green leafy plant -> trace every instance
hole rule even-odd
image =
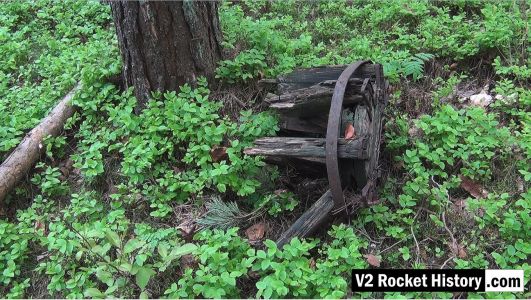
[[[24,291],[28,286],[29,279],[20,278],[21,272],[21,267],[26,259],[28,258],[29,247],[29,243],[31,239],[31,232],[26,231],[20,232],[17,228],[15,224],[3,221],[0,221],[0,267],[2,271],[0,274],[0,280],[4,288],[0,289],[5,293],[8,293],[15,297],[24,297]]]
[[[246,277],[249,269],[253,263],[254,258],[248,256],[249,251],[252,251],[248,243],[242,239],[237,234],[238,228],[232,228],[225,232],[217,230],[212,231],[208,230],[202,231],[193,238],[202,243],[193,253],[198,259],[198,264],[197,268],[186,268],[183,272],[183,276],[177,283],[173,283],[165,293],[169,298],[187,298],[198,296],[209,298],[234,297],[241,297],[236,284],[236,280],[242,277]]]
[[[412,76],[413,80],[416,81],[423,77],[424,73],[424,66],[425,62],[433,58],[434,55],[427,53],[420,53],[410,56],[409,56],[407,52],[403,53],[398,52],[397,59],[383,64],[384,66],[384,71],[391,80],[396,80],[397,76],[401,75],[405,77]]]
[[[216,78],[220,78],[230,83],[235,83],[239,81],[245,82],[251,79],[256,78],[263,74],[267,67],[265,60],[265,54],[263,51],[259,51],[255,49],[250,49],[250,50],[239,53],[234,60],[228,60],[222,61],[217,69],[217,73]]]
[[[66,144],[66,138],[65,136],[61,136],[53,137],[49,136],[44,139],[44,142],[46,150],[46,155],[53,160],[54,158],[54,153],[55,151],[55,157],[60,158],[64,156],[64,147]]]
[[[192,194],[199,194],[205,189],[213,189],[223,193],[230,189],[240,196],[253,194],[260,183],[255,178],[263,164],[259,158],[242,155],[243,148],[250,144],[256,137],[273,134],[278,129],[275,118],[268,113],[253,114],[249,111],[243,111],[238,122],[233,122],[226,118],[220,118],[218,114],[221,104],[208,99],[209,91],[206,86],[206,81],[202,78],[198,87],[194,89],[187,85],[183,86],[180,92],[155,93],[153,98],[139,116],[131,114],[135,103],[130,91],[120,96],[114,88],[106,88],[107,93],[101,94],[96,98],[100,104],[79,103],[90,111],[94,108],[93,117],[86,120],[81,126],[79,136],[83,138],[83,152],[74,156],[76,164],[89,179],[104,173],[103,158],[105,151],[122,155],[121,172],[127,180],[128,189],[140,188],[139,192],[149,199],[153,217],[166,217],[170,211],[169,202],[183,202]],[[101,127],[97,125],[106,114],[112,125]],[[224,154],[219,160],[210,153],[219,148]],[[122,100],[121,105],[113,106],[110,101],[114,98]]]
[[[60,179],[61,173],[59,169],[55,167],[51,167],[47,166],[43,163],[38,163],[36,167],[38,168],[42,168],[45,170],[41,173],[37,173],[32,177],[31,182],[39,187],[44,195],[49,196],[60,195],[65,195],[68,191],[68,187],[65,181]]]
[[[458,1],[436,2],[397,0],[379,6],[369,1],[323,1],[319,2],[263,1],[222,2],[219,13],[224,36],[223,45],[230,58],[220,62],[216,77],[225,83],[247,85],[265,77],[272,78],[300,67],[347,64],[363,58],[382,63],[395,91],[382,145],[382,185],[377,192],[381,203],[362,209],[349,225],[334,226],[322,241],[295,239],[280,249],[271,241],[249,243],[236,228],[203,230],[192,238],[175,226],[187,218],[195,218],[206,203],[214,214],[204,214],[203,225],[223,228],[238,225],[237,221],[260,214],[269,221],[295,209],[298,197],[275,186],[276,171],[264,167],[262,160],[242,153],[258,137],[276,134],[276,118],[267,112],[243,111],[236,117],[224,117],[223,103],[212,100],[204,78],[173,92],[155,92],[143,112],[135,114],[136,100],[131,89],[122,91],[105,79],[120,73],[121,63],[109,5],[98,1],[7,1],[0,6],[0,157],[1,161],[78,81],[84,85],[72,101],[80,109],[66,124],[67,133],[43,142],[46,155],[31,175],[31,181],[19,185],[0,214],[0,296],[7,298],[43,298],[42,290],[54,298],[192,298],[282,297],[347,298],[351,270],[379,263],[385,268],[502,268],[523,269],[529,283],[530,179],[531,141],[529,75],[528,38],[525,6],[509,2]],[[459,81],[481,80],[482,62],[493,63],[494,101],[487,110],[454,104],[450,98]],[[357,293],[352,298],[451,298],[450,293]],[[409,100],[420,95],[433,103],[427,111],[410,109]],[[469,298],[526,297],[521,294],[468,294]],[[471,182],[486,191],[476,198],[463,186]],[[61,166],[67,154],[75,165],[69,177]],[[424,70],[434,57],[433,73],[441,77],[431,82]],[[212,197],[230,201],[205,202]],[[441,70],[439,63],[452,65]]]
[[[256,202],[255,207],[259,208],[265,208],[270,216],[277,216],[281,213],[287,211],[291,211],[295,208],[298,203],[293,193],[283,190],[276,190],[274,194],[265,195],[260,201]]]

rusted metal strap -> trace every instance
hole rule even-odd
[[[341,74],[337,80],[331,102],[328,120],[326,138],[326,164],[329,184],[333,199],[335,209],[346,206],[343,193],[338,162],[337,147],[341,121],[341,114],[343,103],[343,99],[348,81],[358,68],[364,64],[369,63],[369,61],[359,61],[348,66]]]

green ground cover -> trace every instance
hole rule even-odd
[[[0,296],[8,298],[33,297],[172,297],[285,297],[450,298],[452,293],[349,293],[350,269],[378,264],[387,268],[498,268],[525,269],[527,284],[530,276],[531,143],[528,3],[522,2],[458,1],[415,1],[337,1],[327,2],[261,1],[225,2],[219,11],[229,58],[220,63],[216,76],[229,87],[253,85],[257,79],[276,76],[298,67],[348,63],[361,58],[381,62],[393,86],[393,96],[388,108],[382,156],[383,181],[379,191],[380,204],[360,210],[349,225],[334,226],[318,239],[295,240],[280,250],[269,240],[255,248],[235,226],[250,226],[245,221],[222,224],[211,218],[201,222],[220,226],[187,236],[186,222],[197,219],[209,204],[234,220],[250,211],[271,224],[294,217],[304,204],[295,192],[286,190],[282,171],[241,153],[256,137],[272,135],[278,130],[273,114],[244,109],[235,116],[224,113],[226,104],[213,96],[203,80],[197,87],[183,86],[179,92],[158,93],[139,116],[132,113],[135,101],[131,90],[121,91],[106,79],[119,73],[121,65],[109,6],[95,1],[12,1],[0,5],[0,161],[4,158],[74,84],[82,80],[85,88],[74,98],[79,110],[60,137],[47,139],[45,156],[32,174],[9,196],[0,213]],[[459,101],[458,91],[471,86],[480,87],[488,83],[497,99],[486,108]],[[469,298],[531,297],[528,293],[463,294]],[[211,152],[222,147],[229,159],[217,159]],[[475,198],[474,187],[481,195]]]

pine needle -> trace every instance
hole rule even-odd
[[[207,212],[195,222],[202,228],[216,228],[224,230],[238,225],[244,222],[252,219],[259,215],[261,210],[256,210],[250,213],[248,213],[241,211],[235,202],[224,202],[218,197],[213,197],[211,201],[206,204]]]

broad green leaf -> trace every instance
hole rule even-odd
[[[168,246],[166,244],[162,244],[162,243],[158,245],[157,249],[159,254],[163,259],[167,257],[168,255]]]
[[[124,272],[130,273],[132,269],[132,265],[129,263],[126,262],[122,263],[122,264],[118,266],[118,270],[119,269]]]
[[[197,248],[196,244],[188,243],[176,248],[174,248],[171,252],[171,256],[175,258],[178,258],[184,255],[189,254],[196,250]]]
[[[139,268],[138,272],[137,272],[135,277],[136,283],[142,291],[143,290],[144,290],[148,283],[151,277],[156,273],[152,268],[146,267],[141,267],[143,268]]]
[[[127,254],[128,254],[143,246],[145,243],[146,242],[142,241],[132,238],[134,239],[131,239],[125,244],[124,249],[124,253]]]
[[[105,294],[104,294],[96,288],[89,288],[85,290],[84,295],[85,297],[96,298],[105,298]]]
[[[102,270],[98,270],[96,273],[96,277],[101,281],[109,286],[112,285],[113,281],[114,281],[113,276],[110,272]]]
[[[112,231],[109,229],[107,229],[105,235],[107,240],[114,246],[118,248],[120,247],[121,243],[121,241],[119,235],[113,231]]]

